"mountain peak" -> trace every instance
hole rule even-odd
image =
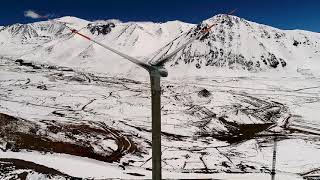
[[[118,19],[109,19],[105,20],[94,20],[93,23],[99,24],[103,24],[112,23],[117,24],[124,23],[120,20]]]
[[[54,20],[62,22],[64,22],[72,24],[87,24],[91,22],[77,17],[71,16],[64,16],[59,18],[54,19]]]
[[[241,18],[233,15],[225,14],[220,14],[216,15],[210,18],[203,21],[203,22],[208,23],[216,23],[235,22],[237,23],[244,20],[244,19]]]

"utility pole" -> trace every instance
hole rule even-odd
[[[274,135],[273,151],[273,156],[272,165],[271,176],[271,180],[275,180],[275,178],[276,170],[275,172],[276,166],[276,157],[277,153],[276,155],[277,151],[277,135]]]

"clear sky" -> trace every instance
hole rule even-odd
[[[24,16],[24,12],[28,10],[32,10],[40,14],[58,17],[69,15],[89,20],[104,19],[119,19],[123,21],[145,21],[164,22],[170,20],[180,20],[185,22],[196,23],[220,13],[226,13],[236,8],[238,9],[235,15],[252,21],[273,26],[283,29],[302,29],[311,31],[320,32],[320,0],[2,0],[0,6],[0,25],[6,25],[16,23],[24,23],[42,20],[40,19],[34,19]]]

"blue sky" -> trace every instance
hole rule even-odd
[[[24,12],[28,10],[32,10],[40,14],[53,16],[57,17],[69,15],[89,20],[104,19],[119,19],[123,21],[147,21],[164,22],[170,20],[179,20],[187,22],[196,23],[220,13],[225,13],[237,8],[235,15],[256,22],[269,25],[283,29],[303,29],[318,32],[320,32],[320,0],[2,0],[0,8],[0,25],[6,25],[16,23],[26,23],[40,20],[29,18],[24,16]]]

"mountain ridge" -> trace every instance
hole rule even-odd
[[[124,60],[94,44],[71,34],[60,21],[66,22],[68,26],[75,28],[88,35],[103,43],[135,57],[148,61],[152,57],[157,59],[171,52],[189,39],[200,29],[211,24],[216,24],[206,36],[196,40],[185,48],[164,65],[173,71],[183,70],[185,66],[193,71],[198,71],[207,67],[234,69],[254,72],[269,71],[269,69],[280,69],[280,71],[288,69],[297,70],[297,68],[308,69],[312,68],[319,64],[320,54],[320,34],[302,30],[283,30],[269,26],[256,23],[231,15],[219,14],[208,19],[197,25],[176,21],[169,21],[164,23],[142,22],[122,22],[114,19],[110,20],[87,21],[76,17],[67,16],[47,21],[42,21],[23,25],[17,24],[3,27],[0,31],[0,47],[8,50],[3,55],[34,61],[42,61],[83,68],[95,71],[106,71],[114,73],[118,73],[117,67],[124,70],[120,73],[134,72],[137,68],[127,64]],[[107,64],[113,64],[112,69],[106,68]],[[171,39],[176,39],[171,43],[167,44]],[[121,61],[118,66],[115,60]]]

